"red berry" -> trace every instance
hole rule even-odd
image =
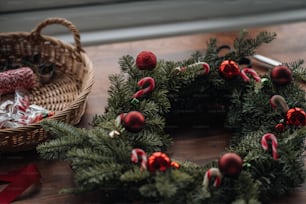
[[[280,123],[275,126],[275,130],[278,132],[283,132],[285,128],[284,124],[282,123]]]

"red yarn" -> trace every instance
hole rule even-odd
[[[17,89],[19,88],[26,89],[30,89],[35,87],[35,76],[31,68],[27,67],[23,67],[16,69],[10,70],[3,72],[0,73],[0,94],[4,94],[13,92]]]

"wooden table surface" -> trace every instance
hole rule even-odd
[[[206,47],[206,42],[212,37],[216,37],[220,44],[231,44],[238,31],[229,31],[227,32],[209,33],[158,39],[118,43],[85,47],[87,53],[93,62],[95,74],[95,83],[88,99],[87,109],[79,126],[91,128],[88,124],[92,119],[95,114],[102,114],[107,103],[107,92],[109,85],[108,75],[119,72],[118,58],[122,56],[128,54],[135,56],[142,50],[149,50],[155,53],[159,59],[172,60],[174,61],[186,59],[196,50],[203,51]],[[42,176],[41,182],[41,186],[33,189],[23,197],[14,202],[17,204],[45,204],[49,203],[66,204],[93,204],[98,202],[93,194],[79,195],[66,195],[58,193],[61,188],[73,187],[73,175],[67,163],[60,161],[46,161],[39,158],[35,151],[30,151],[11,154],[0,154],[0,171],[17,169],[29,163],[33,162],[37,164]],[[228,144],[228,138],[231,136],[221,129],[212,129],[204,133],[200,131],[194,131],[185,133],[181,132],[174,135],[174,143],[168,151],[171,156],[183,160],[189,160],[202,164],[210,160],[218,158],[224,149]],[[257,53],[286,62],[290,62],[299,59],[306,59],[306,23],[302,22],[290,24],[255,28],[248,28],[251,36],[261,31],[270,31],[278,33],[277,39],[268,45],[264,45],[257,50]],[[273,203],[290,203],[299,204],[306,203],[306,183],[291,193],[281,198],[274,201]]]

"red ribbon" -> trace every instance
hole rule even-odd
[[[0,173],[0,181],[5,181],[11,183],[1,192],[0,193],[0,204],[8,204],[13,201],[19,196],[29,187],[35,183],[40,180],[41,176],[39,171],[36,165],[34,164],[30,164],[28,165],[22,169],[17,171],[12,171],[3,173]]]

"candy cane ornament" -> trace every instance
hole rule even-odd
[[[278,105],[279,106],[282,108],[283,112],[287,112],[289,109],[289,108],[285,100],[282,96],[278,95],[275,95],[271,97],[270,100],[271,107],[275,109]]]
[[[261,140],[261,144],[263,148],[263,149],[267,151],[269,148],[267,140],[271,140],[272,142],[272,155],[274,160],[277,160],[279,158],[278,155],[277,151],[278,145],[277,139],[275,135],[271,133],[268,133],[264,135]]]
[[[247,75],[247,74],[251,74],[251,75],[255,80],[257,82],[261,81],[261,79],[255,70],[251,68],[244,68],[242,69],[240,74],[242,78],[245,82],[249,82],[250,80],[250,79]]]
[[[128,113],[122,113],[116,117],[115,122],[116,127],[119,127],[122,123],[124,118],[127,114]]]
[[[145,152],[142,149],[136,148],[132,150],[131,155],[131,161],[134,163],[138,163],[139,161],[139,156],[141,159],[140,170],[142,171],[147,169],[147,156]]]
[[[210,179],[213,177],[211,176],[215,176],[214,185],[215,187],[219,187],[221,184],[222,179],[222,175],[219,169],[217,168],[209,168],[211,169],[207,170],[204,176],[204,177],[202,185],[206,188],[208,188]]]
[[[142,97],[142,96],[152,92],[154,90],[155,86],[155,80],[151,77],[146,77],[142,79],[138,82],[138,86],[142,88],[142,89],[136,92],[133,96],[133,98],[138,98]],[[143,88],[144,85],[148,85],[147,87]]]
[[[198,62],[193,64],[186,66],[188,67],[177,67],[174,69],[180,72],[183,72],[187,70],[185,69],[191,68],[195,66],[200,65],[202,66],[204,70],[204,74],[202,75],[207,75],[210,71],[210,65],[208,63],[204,62]]]

